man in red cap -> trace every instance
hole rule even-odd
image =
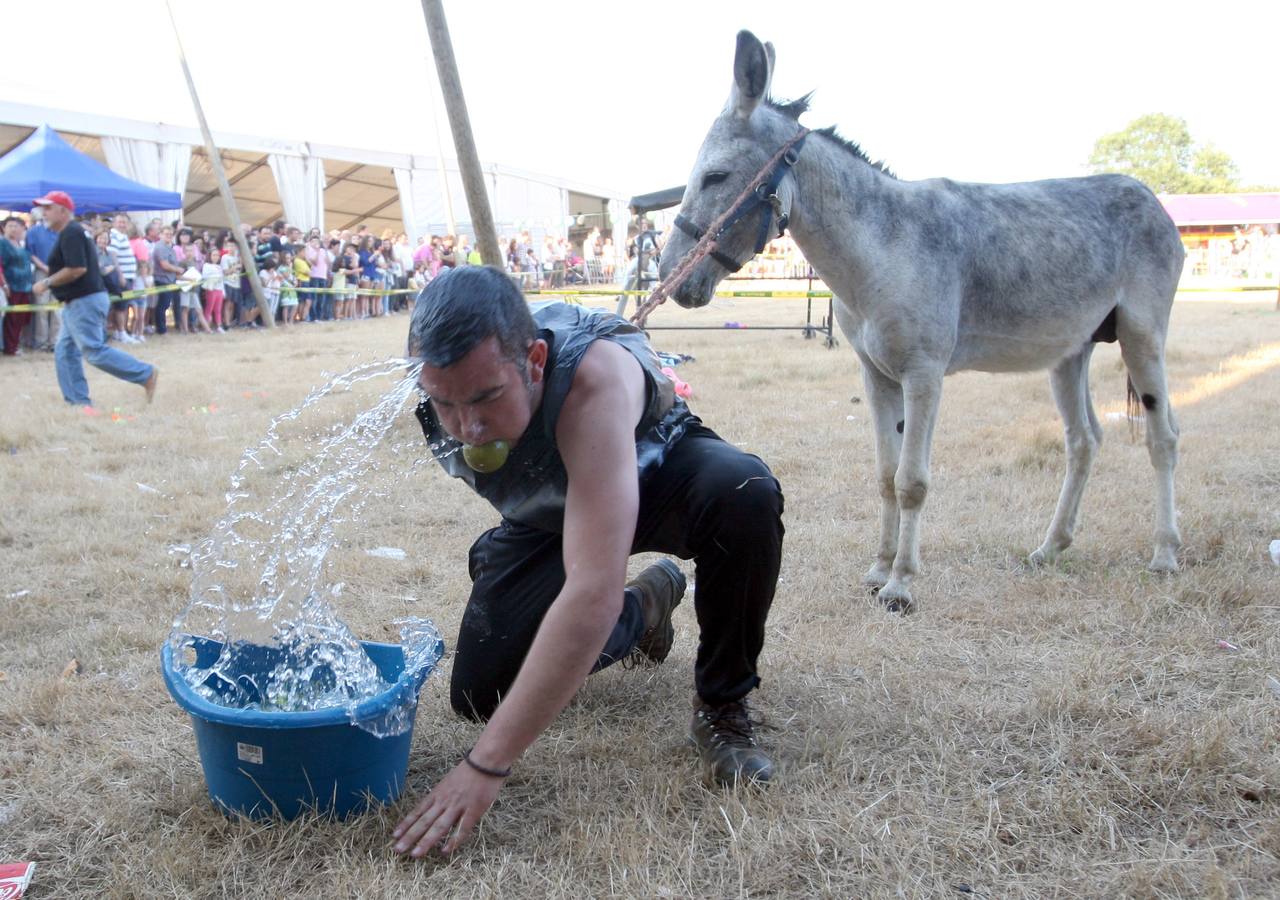
[[[69,404],[92,407],[82,359],[114,376],[144,386],[148,402],[152,399],[158,379],[158,369],[106,344],[105,324],[110,302],[99,268],[96,247],[81,225],[74,221],[74,201],[63,191],[51,191],[32,202],[43,208],[46,225],[59,236],[48,258],[49,275],[34,284],[33,291],[38,297],[49,291],[63,304],[62,328],[55,346],[55,369],[64,398]]]

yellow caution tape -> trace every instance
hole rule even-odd
[[[771,298],[794,299],[825,299],[835,296],[831,291],[746,291],[715,292],[714,296],[718,298]],[[560,296],[648,296],[652,291],[645,291],[614,289],[569,289],[524,289],[525,295]],[[1210,292],[1215,293],[1265,291],[1280,291],[1280,285],[1243,285],[1228,287],[1195,287],[1179,288],[1177,293],[1192,292]]]
[[[176,291],[193,290],[197,287],[213,281],[204,281],[165,285],[125,291],[120,294],[108,294],[109,300],[113,302],[136,299],[157,294]],[[313,293],[352,294],[377,296],[399,294],[415,294],[419,292],[415,289],[336,288],[322,288],[290,287],[282,290],[291,290],[297,293]],[[53,304],[25,304],[0,307],[0,314],[7,312],[23,312],[62,309],[65,304],[61,301]]]
[[[798,299],[825,299],[835,296],[829,291],[730,291],[728,292],[717,292],[714,296],[720,298],[775,298]],[[649,296],[652,291],[593,289],[526,289],[522,291],[527,295],[560,296]]]
[[[567,289],[523,289],[525,296],[545,296],[571,298],[589,296],[648,296],[651,291],[598,288]],[[835,295],[830,291],[727,291],[714,293],[715,298],[828,299]],[[418,289],[332,288],[290,287],[295,294],[326,294],[378,296],[417,294]],[[137,290],[126,291],[118,295],[108,295],[111,301],[129,300],[171,291],[190,290],[207,282],[202,281],[158,286]],[[1212,293],[1280,291],[1280,285],[1243,285],[1242,286],[1198,287],[1179,288],[1177,293],[1201,292]],[[29,312],[62,309],[63,303],[49,304],[24,304],[0,308],[0,312]]]
[[[1274,292],[1280,289],[1280,285],[1242,285],[1244,286],[1226,287],[1205,287],[1199,286],[1193,287],[1179,288],[1177,293],[1196,292],[1226,293],[1231,292],[1268,291]]]

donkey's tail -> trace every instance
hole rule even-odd
[[[1130,377],[1127,376],[1126,416],[1128,421],[1131,439],[1135,441],[1142,432],[1145,419],[1145,411],[1139,395]]]

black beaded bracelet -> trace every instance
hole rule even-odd
[[[503,779],[509,777],[512,773],[511,767],[507,767],[505,770],[493,769],[477,763],[470,757],[470,749],[464,755],[464,761],[473,769],[482,774],[492,777]]]

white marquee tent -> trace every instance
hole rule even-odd
[[[373,234],[406,231],[415,245],[420,235],[450,233],[453,220],[458,234],[473,234],[456,161],[417,154],[283,140],[215,131],[214,136],[243,222],[257,226],[283,219],[302,228],[345,229],[366,223]],[[183,220],[194,227],[224,227],[228,224],[211,165],[198,129],[0,101],[0,157],[23,141],[37,125],[48,123],[76,148],[130,179],[183,194]],[[527,229],[537,242],[544,235],[577,237],[593,227],[613,236],[615,245],[624,247],[628,214],[624,193],[493,163],[482,164],[500,239]]]

